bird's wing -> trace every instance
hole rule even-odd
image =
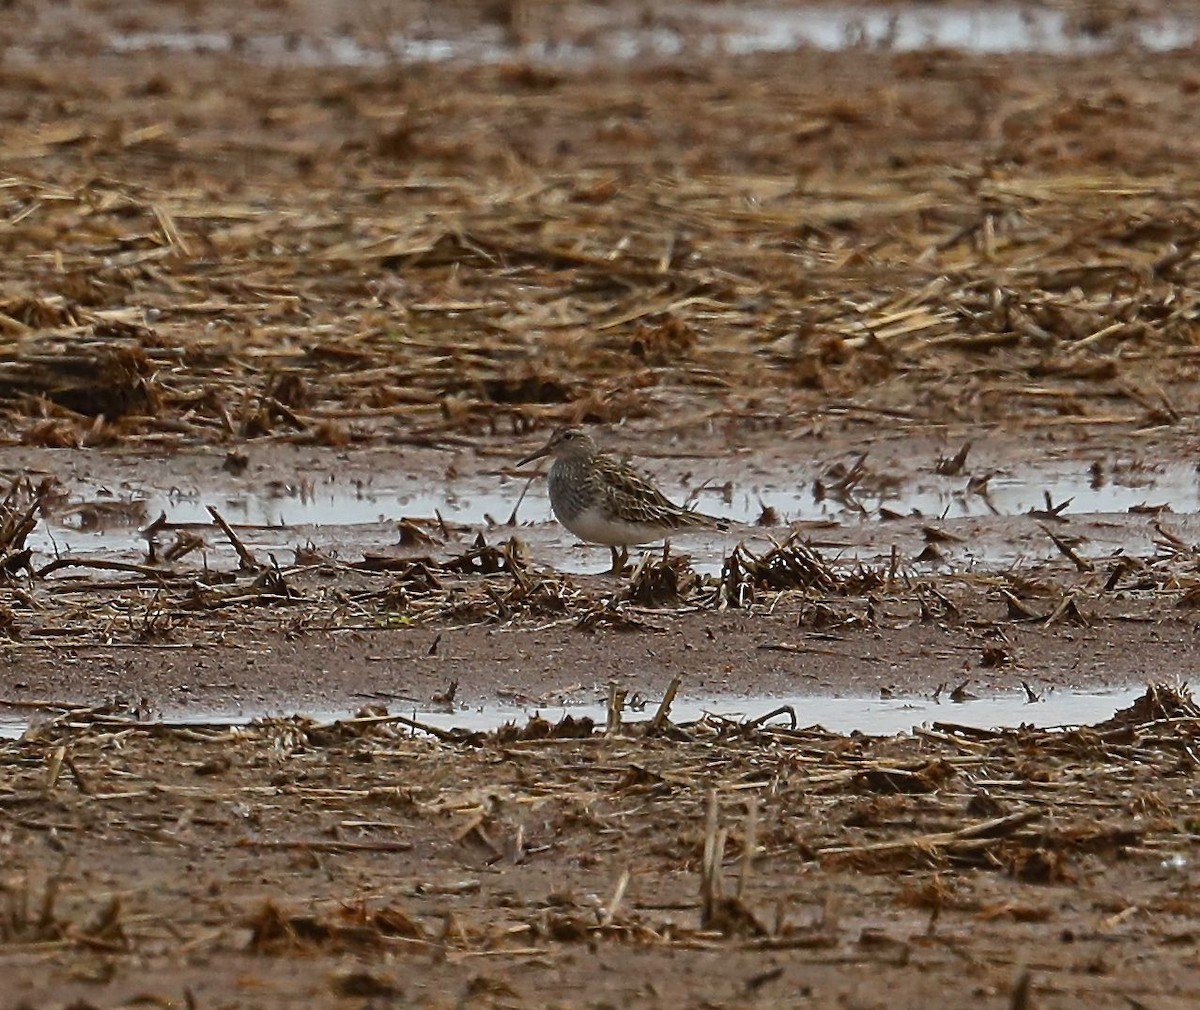
[[[598,474],[602,486],[607,508],[624,522],[669,526],[710,525],[715,521],[709,517],[688,510],[672,502],[645,476],[629,465],[612,458],[606,457],[598,461]]]

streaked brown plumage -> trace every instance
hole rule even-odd
[[[656,540],[673,531],[694,528],[720,529],[728,524],[723,520],[687,509],[672,502],[644,476],[625,463],[600,450],[587,432],[575,427],[564,427],[556,430],[542,448],[521,460],[519,466],[546,456],[553,456],[555,461],[549,475],[549,492],[552,509],[559,522],[582,540],[609,546],[612,552],[614,574],[619,573],[628,557],[628,547]]]

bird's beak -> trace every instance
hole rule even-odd
[[[549,446],[549,442],[538,450],[518,461],[517,465],[522,466],[548,455],[550,451]]]

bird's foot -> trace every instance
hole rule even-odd
[[[612,566],[609,574],[614,577],[619,577],[623,575],[628,562],[628,549],[625,547],[610,547],[612,558]]]

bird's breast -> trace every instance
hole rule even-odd
[[[617,519],[598,507],[586,507],[567,516],[556,509],[556,515],[561,523],[572,533],[583,541],[608,546],[626,546],[646,543],[663,538],[665,530],[661,525],[631,523]]]

